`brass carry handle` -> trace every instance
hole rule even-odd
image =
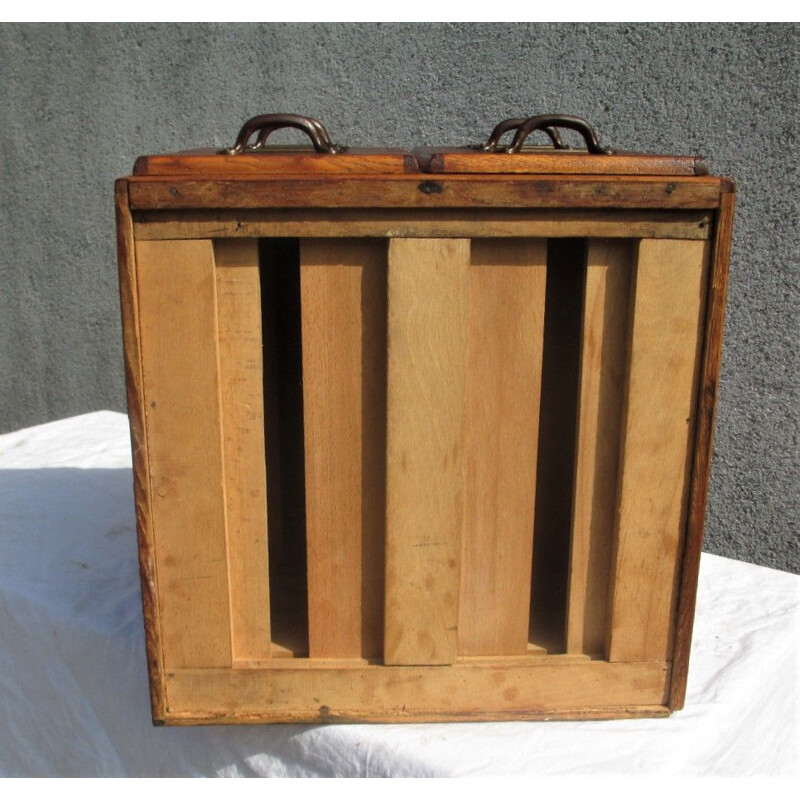
[[[315,151],[319,153],[334,154],[346,149],[333,143],[324,125],[316,119],[296,114],[268,114],[254,117],[246,121],[240,130],[234,146],[223,151],[226,155],[235,155],[247,152],[257,152],[265,150],[269,136],[279,129],[292,128],[302,131],[310,138]],[[255,144],[251,146],[247,144],[255,133],[258,134]]]
[[[586,121],[578,117],[566,115],[539,115],[527,119],[519,128],[507,152],[518,153],[524,142],[531,133],[537,130],[545,130],[556,127],[564,128],[576,131],[584,138],[587,151],[592,154],[612,154],[611,150],[600,145],[596,132]]]
[[[486,143],[479,148],[486,152],[508,152],[507,148],[500,146],[500,141],[505,134],[512,130],[517,130],[530,118],[509,118],[498,123],[492,131]],[[551,126],[541,128],[549,137],[555,149],[568,149],[568,145],[564,144],[557,129]]]
[[[594,129],[583,119],[575,116],[547,114],[524,118],[510,118],[499,123],[493,130],[485,145],[481,149],[487,152],[519,153],[526,139],[536,130],[543,131],[550,139],[555,149],[570,149],[561,138],[558,128],[564,128],[576,131],[584,138],[587,151],[593,154],[610,154],[614,151],[601,145]],[[512,130],[517,130],[510,145],[502,148],[499,143],[502,136]]]

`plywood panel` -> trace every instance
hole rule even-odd
[[[158,584],[165,668],[229,666],[231,662],[231,645],[220,420],[220,391],[217,366],[216,299],[213,246],[210,240],[138,242],[136,248],[142,362]]]
[[[521,654],[527,652],[530,602],[533,529],[546,274],[546,239],[497,241],[473,239],[469,283],[469,325],[466,422],[465,497],[458,638],[460,654]]]
[[[389,247],[388,306],[388,361],[385,662],[389,664],[442,664],[452,662],[456,656],[461,538],[464,496],[463,479],[469,251],[469,240],[393,239]]]
[[[268,546],[264,422],[262,337],[258,239],[229,239],[214,241],[217,306],[224,474],[233,646],[233,659],[269,658],[270,654],[270,623]]]
[[[303,368],[309,612],[309,652],[311,657],[375,657],[382,654],[385,514],[386,381],[386,242],[379,240],[332,240],[302,239],[300,255],[303,346]]]
[[[621,418],[626,359],[630,278],[636,242],[622,240],[596,239],[589,242],[583,303],[578,420],[568,598],[567,637],[567,652],[601,654],[605,651],[607,606],[617,494],[617,479]]]
[[[708,246],[705,242],[642,240],[639,244],[629,322],[630,340],[620,451],[618,511],[611,604],[608,656],[613,661],[668,660],[671,656],[677,585],[686,518],[691,453],[696,415],[696,400],[706,288]]]

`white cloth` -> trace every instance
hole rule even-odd
[[[312,726],[295,725],[188,728],[152,728],[150,720],[139,589],[127,417],[113,412],[98,412],[0,436],[0,776],[190,776],[213,775],[315,776],[628,775],[785,775],[798,773],[798,604],[800,577],[707,554],[703,554],[686,709],[667,719],[596,722],[538,722]]]

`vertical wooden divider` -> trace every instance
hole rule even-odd
[[[220,391],[217,359],[216,294],[212,240],[137,241],[136,246],[142,365],[152,500],[152,512],[165,664],[166,669],[231,666],[232,660],[220,420]]]
[[[608,592],[616,508],[620,430],[627,346],[631,272],[636,241],[621,239],[590,239],[588,245],[581,342],[579,398],[568,600],[566,645],[568,653],[604,654],[606,641]]]
[[[300,248],[302,327],[309,619],[309,653],[312,658],[377,657],[382,653],[385,515],[386,384],[386,240],[373,239],[303,239]]]
[[[271,654],[267,509],[266,486],[261,307],[258,239],[216,239],[214,245],[217,304],[219,366],[231,612],[233,660],[269,658]]]
[[[618,511],[610,602],[611,616],[608,634],[608,660],[613,661],[663,661],[670,660],[680,558],[685,530],[693,435],[697,408],[697,389],[703,330],[709,246],[707,241],[641,239],[634,273],[629,324],[629,350],[622,423],[618,485]]]
[[[456,657],[459,591],[459,569],[464,496],[464,450],[470,241],[465,239],[394,239],[389,242],[388,306],[387,485],[386,495],[386,587],[384,660],[386,664],[451,664]]]
[[[473,239],[469,275],[469,317],[466,420],[465,496],[458,634],[459,652],[466,655],[500,655],[525,654],[528,645],[535,490],[543,341],[547,251],[547,239],[505,240]]]

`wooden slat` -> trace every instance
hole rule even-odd
[[[142,239],[232,237],[340,237],[346,236],[450,238],[491,237],[605,237],[706,239],[709,235],[712,214],[702,211],[606,210],[485,208],[471,209],[276,209],[138,211],[135,222],[136,237]]]
[[[543,337],[547,249],[546,240],[487,240],[473,239],[469,275],[469,335],[468,339],[464,525],[462,535],[461,587],[458,632],[460,654],[525,654],[528,644],[534,505]]]
[[[310,657],[374,657],[382,655],[385,506],[386,397],[386,242],[379,240],[332,240],[309,239],[301,241],[300,253],[303,354],[307,544],[308,551],[309,651]]]
[[[620,428],[625,372],[631,270],[635,247],[633,241],[598,239],[589,241],[584,295],[577,436],[567,621],[567,652],[601,654],[605,650],[607,602],[616,505]]]
[[[133,490],[136,512],[140,578],[150,690],[151,710],[153,723],[163,723],[166,709],[161,625],[157,596],[156,559],[152,525],[152,503],[148,473],[148,455],[139,327],[139,306],[133,226],[128,201],[128,181],[118,180],[115,185],[115,201],[117,228],[118,262],[125,376],[132,451]]]
[[[233,659],[268,658],[271,652],[270,634],[269,580],[264,422],[262,337],[258,239],[227,239],[214,242],[218,330],[218,346],[223,442],[224,477],[229,568]]]
[[[332,176],[324,179],[300,177],[231,178],[210,180],[152,177],[132,178],[130,182],[131,209],[267,208],[272,207],[296,208],[393,207],[421,208],[491,206],[495,207],[713,209],[718,207],[722,181],[717,178],[672,176],[668,177],[614,176],[438,176],[409,175],[387,178],[366,176],[357,178]]]
[[[685,530],[692,445],[696,418],[696,400],[705,306],[708,246],[701,242],[642,240],[639,244],[633,283],[629,325],[630,342],[620,449],[618,512],[611,596],[608,656],[611,661],[667,660],[671,659],[679,564]]]
[[[134,175],[191,175],[207,177],[213,176],[248,175],[255,177],[268,174],[277,175],[302,174],[358,175],[367,173],[400,174],[419,171],[419,165],[413,154],[399,150],[360,150],[350,148],[334,155],[320,155],[310,148],[287,148],[283,151],[275,147],[271,152],[251,153],[241,153],[234,156],[221,155],[218,151],[213,150],[144,156],[137,159],[134,168]]]
[[[698,401],[698,414],[686,539],[683,562],[673,658],[672,683],[669,704],[673,711],[683,707],[685,699],[689,660],[706,505],[708,494],[712,458],[717,389],[721,361],[729,262],[730,261],[735,194],[727,194],[722,197],[722,204],[716,224],[714,248],[706,309],[705,343]]]
[[[456,655],[462,518],[468,285],[470,249],[469,240],[392,239],[389,248],[388,305],[388,356],[385,663],[390,664],[443,664],[452,662]]]
[[[605,155],[600,158],[584,151],[544,149],[540,151],[534,150],[522,150],[511,157],[506,153],[492,153],[479,151],[472,148],[454,148],[449,150],[420,151],[429,157],[427,169],[432,173],[568,174],[625,175],[684,175],[707,174],[707,169],[701,158],[694,156],[658,155],[639,153],[618,153]]]
[[[230,666],[231,660],[230,614],[222,473],[219,384],[217,367],[216,300],[212,241],[136,242],[142,361],[154,532],[165,668]]]
[[[395,722],[542,718],[586,718],[618,716],[665,715],[664,704],[668,687],[669,665],[665,663],[612,664],[602,661],[507,666],[460,664],[445,668],[432,666],[376,666],[297,668],[288,660],[286,666],[260,670],[179,670],[168,674],[169,723],[196,721],[221,722],[337,722],[378,720]]]

